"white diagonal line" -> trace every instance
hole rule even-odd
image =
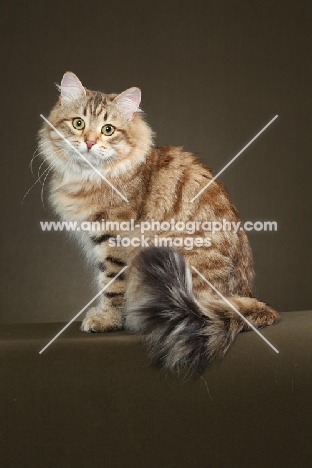
[[[197,195],[193,197],[190,201],[190,203],[193,203],[197,197],[198,197],[213,183],[215,179],[229,167],[243,152],[248,147],[261,135],[277,118],[278,116],[277,114],[268,124],[263,127],[261,131],[257,133],[257,135],[250,140],[248,144],[244,146],[244,148],[231,159],[209,182],[199,191]]]
[[[40,354],[41,354],[59,337],[71,324],[75,319],[79,317],[79,315],[87,309],[91,303],[103,293],[115,280],[115,279],[123,273],[127,267],[127,265],[120,270],[112,280],[107,283],[103,289],[93,297],[89,303],[84,306],[71,320],[71,321],[67,323],[65,327],[59,332],[55,336],[39,353]]]
[[[70,143],[68,139],[66,139],[62,133],[54,127],[52,123],[41,114],[40,115],[40,116],[57,134],[86,162],[107,184],[111,186],[111,187],[122,199],[128,203],[128,201],[126,197],[106,178],[96,167],[92,165],[92,163],[86,158]]]
[[[276,353],[279,353],[279,351],[261,334],[258,329],[251,324],[236,307],[215,288],[194,266],[192,266],[192,268],[220,297],[248,324],[250,328],[256,332]]]

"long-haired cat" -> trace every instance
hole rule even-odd
[[[134,220],[137,227],[142,222],[157,220],[161,222],[174,220],[183,222],[196,221],[197,231],[192,236],[201,239],[192,249],[186,248],[183,240],[189,235],[174,227],[171,231],[157,231],[157,238],[169,237],[175,240],[174,247],[159,247],[155,240],[155,232],[150,232],[150,246],[122,247],[116,241],[118,235],[132,239],[136,232],[122,233],[116,229],[107,231],[75,232],[96,271],[100,290],[109,283],[124,266],[129,267],[105,289],[97,306],[88,311],[81,327],[84,332],[106,332],[123,328],[146,335],[153,361],[171,370],[186,368],[202,372],[208,362],[224,355],[238,333],[250,327],[207,283],[205,278],[257,328],[272,324],[278,319],[278,312],[252,296],[253,271],[251,251],[244,229],[208,232],[202,228],[202,222],[240,222],[237,211],[220,182],[216,180],[199,196],[190,202],[213,177],[211,171],[192,154],[177,147],[154,147],[153,134],[139,109],[141,94],[139,88],[131,88],[119,94],[106,94],[85,89],[74,73],[66,72],[62,79],[59,98],[48,119],[57,131],[45,122],[39,133],[39,150],[53,170],[50,186],[50,200],[56,213],[64,221],[90,222],[108,220],[119,222]],[[190,267],[195,267],[200,274]]]

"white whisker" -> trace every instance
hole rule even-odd
[[[49,174],[53,168],[53,164],[51,163],[49,171],[48,171],[43,180],[41,191],[41,199],[44,210],[46,210],[44,203],[43,195],[44,187],[45,182]]]
[[[30,162],[29,166],[31,170],[31,172],[33,176],[34,177],[35,177],[33,171],[33,163],[34,159],[35,159],[42,154],[41,153],[39,150],[40,149],[36,149]]]
[[[46,160],[44,160],[40,165],[38,169],[37,176],[38,178],[40,174],[40,170],[42,166],[46,163]]]
[[[24,200],[30,191],[37,183],[48,169],[52,166],[52,162],[51,165],[46,168],[42,174],[40,176],[30,188],[26,193],[23,198],[21,204],[22,206],[24,201]]]

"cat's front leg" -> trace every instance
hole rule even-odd
[[[117,275],[126,265],[126,253],[120,248],[115,247],[111,248],[106,245],[107,241],[99,242],[100,238],[98,236],[98,245],[94,237],[95,248],[95,253],[97,260],[98,278],[99,290],[105,289],[101,295],[98,305],[92,308],[87,312],[86,316],[81,325],[81,330],[87,332],[107,332],[122,329],[124,320],[123,315],[124,294],[125,290],[126,271],[122,272],[118,277]]]

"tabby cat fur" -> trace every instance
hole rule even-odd
[[[140,109],[141,94],[139,88],[131,88],[118,95],[92,91],[85,89],[75,74],[66,72],[61,82],[59,99],[47,120],[70,142],[71,146],[45,121],[39,133],[39,149],[52,171],[50,186],[50,201],[57,215],[64,221],[90,222],[102,220],[125,221],[169,221],[173,219],[181,221],[240,221],[237,211],[220,182],[216,180],[191,204],[190,200],[213,178],[211,170],[203,165],[195,156],[179,147],[154,147],[153,134]],[[109,283],[123,267],[129,266],[101,295],[99,303],[88,311],[80,329],[86,332],[107,332],[124,328],[145,335],[153,361],[170,370],[188,369],[201,373],[209,362],[224,355],[239,332],[250,328],[227,303],[223,301],[190,266],[194,267],[256,327],[271,325],[278,320],[278,313],[268,305],[255,298],[252,293],[253,270],[251,250],[244,230],[211,232],[198,230],[195,236],[211,239],[211,244],[187,250],[182,247],[120,247],[109,242],[121,232],[113,231],[74,232],[97,273],[99,290]],[[158,236],[186,237],[186,232],[157,232]],[[112,188],[114,187],[128,199],[128,203]],[[121,233],[131,238],[137,232]],[[87,165],[86,157],[97,171]],[[113,186],[101,178],[99,171]],[[72,148],[78,149],[83,158]]]

